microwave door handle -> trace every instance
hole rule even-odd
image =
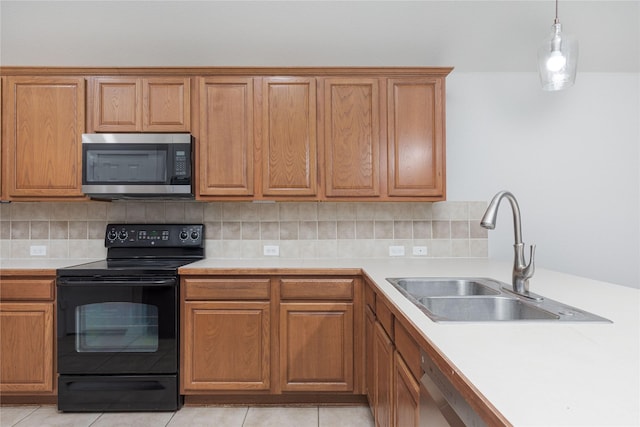
[[[176,285],[177,281],[175,278],[161,279],[135,280],[131,281],[125,280],[105,280],[104,278],[88,279],[77,279],[79,280],[64,278],[57,278],[57,284],[61,286],[135,286],[172,286]]]

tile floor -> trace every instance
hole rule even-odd
[[[321,406],[293,407],[187,406],[176,412],[124,413],[59,413],[55,406],[45,406],[30,405],[26,406],[0,406],[0,427],[145,427],[272,427],[373,427],[374,423],[370,410],[365,406],[352,406],[330,407]]]

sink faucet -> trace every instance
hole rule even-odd
[[[481,226],[487,229],[495,229],[498,209],[500,203],[503,198],[507,198],[510,203],[513,214],[515,242],[514,247],[515,254],[512,278],[513,292],[524,297],[540,300],[542,297],[529,292],[529,279],[533,276],[535,269],[534,257],[535,253],[535,245],[531,245],[530,250],[530,257],[529,264],[526,264],[524,257],[524,244],[522,240],[520,210],[516,198],[511,192],[505,191],[501,191],[496,194],[490,202],[486,211],[481,220]]]

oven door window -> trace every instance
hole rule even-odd
[[[125,302],[104,302],[83,305],[76,307],[76,352],[116,352],[127,353],[154,352],[158,350],[158,307],[148,304]]]

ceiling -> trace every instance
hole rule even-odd
[[[461,72],[535,72],[537,47],[551,29],[555,11],[551,0],[519,1],[450,0],[446,1],[98,1],[17,1],[1,0],[0,5],[0,61],[2,65],[95,66],[210,66],[362,65],[453,66]],[[589,1],[561,0],[559,14],[564,30],[577,36],[580,46],[579,72],[640,72],[640,1]]]

